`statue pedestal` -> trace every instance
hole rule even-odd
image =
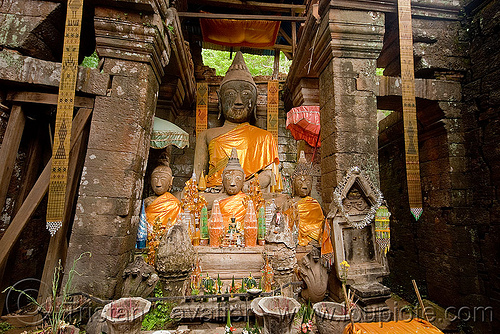
[[[392,320],[392,313],[385,301],[390,298],[391,290],[387,287],[377,282],[373,282],[375,283],[355,284],[350,287],[353,290],[358,301],[358,305],[361,311],[361,322],[386,322]]]
[[[198,253],[201,268],[204,276],[208,273],[211,278],[217,278],[218,273],[221,280],[226,281],[231,280],[234,274],[235,279],[240,279],[244,277],[248,277],[251,272],[254,277],[260,278],[261,274],[261,270],[264,265],[264,260],[261,253],[264,251],[264,246],[246,247],[235,247],[215,248],[207,246],[198,246],[194,248]]]

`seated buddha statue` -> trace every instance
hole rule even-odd
[[[181,211],[181,202],[173,195],[169,191],[172,185],[173,180],[171,168],[164,165],[160,165],[154,169],[151,175],[151,185],[156,195],[148,197],[144,201],[146,219],[149,225],[157,224],[161,224],[167,229],[175,223],[178,215]]]
[[[233,148],[227,164],[222,174],[222,181],[224,192],[221,197],[227,196],[218,201],[221,213],[223,217],[223,219],[226,231],[232,218],[234,217],[239,230],[243,229],[243,224],[246,213],[246,204],[249,199],[249,196],[242,192],[242,190],[245,178],[245,174],[243,169],[239,162],[237,154],[237,150]]]
[[[320,239],[324,220],[325,220],[321,206],[318,201],[311,197],[312,183],[311,167],[306,159],[303,151],[301,151],[299,160],[297,164],[292,177],[293,187],[293,197],[289,203],[285,206],[285,213],[290,216],[290,222],[298,225],[298,242],[300,246],[306,246],[312,242],[316,245],[322,243]]]
[[[249,121],[252,116],[255,118],[257,98],[257,87],[244,61],[242,53],[238,51],[222,82],[218,93],[219,101],[219,117],[222,112],[224,119],[223,126],[205,130],[197,137],[194,162],[194,171],[198,179],[203,172],[207,177],[207,188],[220,188],[222,184],[222,174],[230,156],[232,148],[236,148],[245,179],[247,180],[257,173],[261,188],[265,191],[271,183],[272,172],[269,167],[274,163],[279,163],[277,145],[272,135],[269,131],[250,125]]]

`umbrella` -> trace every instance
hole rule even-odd
[[[290,109],[287,114],[286,126],[291,132],[293,137],[297,140],[305,140],[311,147],[320,147],[320,141],[319,137],[320,129],[320,110],[319,106],[301,106]]]
[[[185,131],[180,128],[176,125],[168,121],[155,117],[154,122],[153,131],[151,137],[150,144],[151,148],[160,149],[164,148],[169,145],[174,145],[181,149],[189,145],[189,134]]]

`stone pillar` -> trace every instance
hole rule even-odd
[[[150,136],[160,81],[170,54],[168,42],[161,19],[166,10],[166,0],[139,0],[134,3],[120,2],[117,8],[96,6],[94,20],[97,52],[103,61],[102,71],[111,76],[111,83],[106,96],[96,96],[93,113],[89,141],[69,247],[67,267],[71,267],[73,260],[86,250],[92,253],[92,257],[85,257],[77,263],[76,270],[82,275],[74,277],[72,290],[86,292],[102,298],[112,298],[118,290],[123,271],[132,258],[135,243],[143,189],[143,179],[148,157]],[[106,3],[113,5],[114,1]]]
[[[376,70],[376,60],[382,48],[384,32],[384,14],[379,12],[336,9],[332,6],[325,11],[319,28],[318,41],[316,48],[320,53],[314,66],[319,76],[319,82],[321,121],[321,146],[322,196],[324,207],[328,207],[331,202],[332,193],[337,184],[352,166],[357,166],[367,173],[374,184],[378,187],[378,163],[377,142],[378,138],[377,123],[377,105],[375,91],[375,80]],[[357,82],[358,78],[365,78],[374,85],[358,89]]]

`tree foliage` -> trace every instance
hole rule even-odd
[[[221,76],[225,75],[233,60],[234,59],[230,59],[230,53],[231,52],[207,49],[203,49],[202,52],[203,61],[204,65],[208,66],[215,69],[217,75]],[[258,76],[263,75],[268,76],[272,75],[273,70],[274,56],[264,56],[248,54],[243,54],[243,56],[252,76]],[[292,61],[287,59],[283,52],[280,51],[279,72],[287,74]]]

